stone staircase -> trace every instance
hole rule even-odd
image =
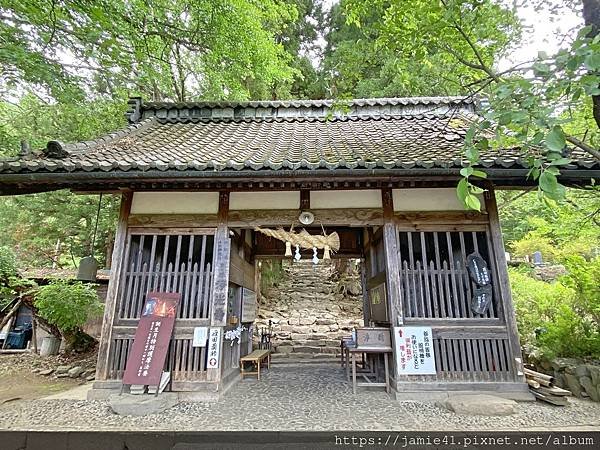
[[[343,289],[334,263],[321,261],[315,266],[309,259],[296,262],[284,261],[284,277],[277,284],[262,293],[256,324],[258,328],[267,327],[270,319],[272,324],[273,363],[322,362],[337,360],[340,349],[339,345],[341,336],[348,336],[354,327],[362,326],[362,294],[359,289]],[[351,280],[351,285],[360,286],[358,271],[345,272],[343,279],[346,287]]]

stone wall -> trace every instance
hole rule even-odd
[[[594,401],[600,402],[600,361],[596,361],[591,363],[576,359],[570,358],[558,358],[551,361],[543,360],[535,363],[536,370],[555,377],[555,385],[568,390],[576,397],[581,398],[589,398]]]
[[[339,354],[340,337],[350,335],[353,328],[363,326],[362,295],[360,284],[360,273],[356,265],[351,260],[341,272],[337,270],[335,262],[320,261],[316,266],[309,260],[294,262],[285,260],[283,278],[274,286],[265,290],[260,300],[256,325],[259,329],[267,326],[270,319],[272,323],[272,345],[275,353],[297,354],[298,356],[329,357]]]

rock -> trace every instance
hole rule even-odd
[[[580,365],[576,367],[574,373],[577,377],[587,377],[590,375],[589,372],[588,367],[585,365]]]
[[[598,402],[600,402],[600,398],[599,391],[596,387],[593,386],[591,378],[587,377],[584,376],[579,379],[579,381],[581,385],[585,390],[585,391],[593,401]]]
[[[516,411],[517,403],[513,400],[503,398],[490,395],[480,394],[467,394],[465,395],[452,395],[445,401],[439,404],[449,410],[459,414],[485,416],[505,416],[514,414]]]
[[[69,374],[67,373],[59,373],[61,374],[56,374],[56,377],[59,378],[65,378],[69,377]]]
[[[577,377],[569,373],[565,373],[564,375],[565,379],[566,387],[575,397],[581,398],[582,388],[579,382]]]
[[[76,378],[78,377],[84,372],[84,368],[80,366],[76,366],[72,368],[67,372],[70,378]]]
[[[71,368],[71,366],[58,366],[55,370],[56,375],[62,374],[66,374]]]
[[[588,365],[589,370],[592,383],[595,386],[600,386],[600,366]]]
[[[94,381],[95,379],[95,375],[92,375],[88,376],[86,378],[85,377],[86,381]]]
[[[174,406],[178,403],[178,398],[176,393],[163,393],[157,396],[144,394],[140,395],[122,394],[124,395],[111,395],[109,398],[109,405],[113,412],[120,415],[143,416],[154,414],[164,411]]]
[[[281,345],[277,346],[277,352],[281,353],[288,354],[293,352],[294,347],[287,345]]]
[[[316,319],[315,317],[303,317],[299,319],[299,324],[302,325],[311,325],[315,323]]]
[[[317,325],[334,325],[335,323],[335,321],[331,319],[317,319],[316,322]]]
[[[94,369],[89,369],[82,372],[80,376],[83,378],[86,378],[90,376],[91,375],[95,375],[96,370]]]
[[[294,348],[294,352],[305,353],[320,353],[320,349],[319,347],[307,346],[299,346]]]
[[[47,370],[43,370],[39,371],[39,374],[42,375],[46,376],[51,375],[54,371],[54,369],[45,369]]]

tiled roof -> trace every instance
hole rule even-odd
[[[456,97],[440,98],[403,98],[354,100],[340,105],[330,101],[283,101],[228,103],[143,103],[138,99],[130,100],[129,127],[96,140],[67,145],[52,141],[41,154],[32,154],[9,160],[0,160],[0,173],[67,172],[99,172],[132,173],[138,171],[197,171],[305,169],[324,169],[455,168],[463,166],[463,140],[471,122],[475,119],[473,101]],[[526,166],[517,149],[500,152],[490,151],[482,155],[481,162],[484,167],[505,168],[521,168]],[[598,168],[598,162],[583,152],[573,151],[571,168]]]

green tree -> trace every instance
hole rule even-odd
[[[56,280],[47,285],[39,287],[34,294],[34,303],[37,315],[48,323],[57,327],[67,344],[66,351],[72,351],[85,352],[93,348],[96,342],[94,338],[86,334],[82,328],[89,319],[99,315],[104,307],[99,301],[97,293],[93,285],[62,280]]]
[[[330,19],[330,26],[324,64],[333,85],[333,94],[340,97],[461,95],[465,93],[464,86],[474,82],[480,77],[479,70],[462,63],[460,59],[470,51],[468,44],[461,42],[460,35],[451,25],[447,10],[442,3],[423,0],[416,0],[399,2],[355,0],[343,0],[332,8]],[[481,43],[481,55],[490,66],[506,51],[512,41],[519,38],[520,28],[514,11],[492,2],[471,2],[463,1],[456,12],[464,29],[474,40]]]
[[[184,101],[201,97],[207,99],[244,99],[270,96],[275,85],[285,88],[293,73],[288,64],[290,57],[274,39],[275,33],[296,17],[295,8],[274,0],[251,2],[240,0],[96,0],[92,1],[60,0],[49,2],[42,0],[5,0],[0,7],[0,47],[1,85],[6,89],[25,86],[45,87],[54,98],[70,99],[81,98],[88,92],[111,94],[122,89],[133,91],[155,100],[171,100]]]
[[[348,0],[345,5],[349,23],[361,26],[365,17],[372,18],[374,8],[379,10],[376,23],[369,26],[378,29],[377,43],[388,50],[425,62],[438,58],[442,61],[453,61],[463,67],[458,78],[449,73],[465,95],[481,95],[484,99],[482,113],[484,120],[475,123],[466,138],[466,156],[472,167],[477,165],[481,149],[519,147],[531,169],[529,175],[539,183],[538,195],[547,202],[564,197],[565,189],[558,182],[559,169],[571,162],[563,153],[567,143],[586,153],[592,158],[600,160],[597,138],[600,121],[600,0],[556,1],[553,6],[581,10],[586,23],[575,35],[567,37],[564,47],[553,56],[541,51],[535,60],[500,71],[494,65],[495,58],[508,49],[511,41],[517,39],[520,28],[513,9],[506,8],[503,2],[492,0],[459,0],[388,2],[384,0]],[[486,176],[483,172],[467,169],[462,174],[464,178],[458,187],[458,194],[468,208],[479,209],[480,205],[476,196],[481,190],[470,180]],[[569,134],[569,125],[589,107],[585,97],[590,98],[595,126],[577,134]],[[542,7],[549,2],[540,2],[537,6]]]
[[[529,255],[535,251],[541,251],[545,259],[554,262],[559,262],[571,255],[580,255],[589,259],[600,251],[600,197],[597,191],[587,190],[568,189],[564,199],[559,200],[552,209],[539,201],[536,192],[526,191],[505,191],[499,193],[498,202],[502,228],[507,249],[519,256]]]

